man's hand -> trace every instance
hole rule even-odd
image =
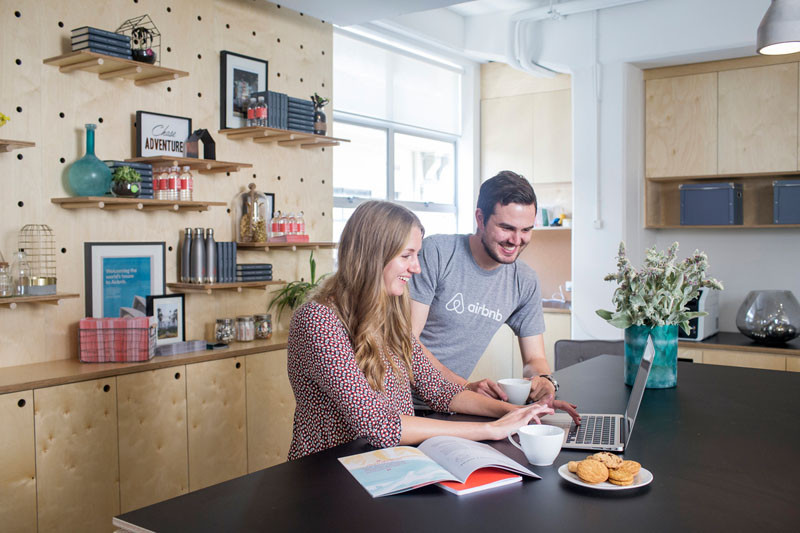
[[[499,399],[503,401],[508,401],[508,397],[497,383],[489,379],[484,379],[476,382],[467,383],[465,386],[470,391],[495,399]]]
[[[581,418],[577,411],[577,405],[566,402],[562,400],[556,400],[553,395],[548,395],[539,402],[538,403],[556,410],[562,410],[569,414],[577,426],[581,424]]]
[[[531,402],[535,402],[549,395],[555,396],[555,387],[548,379],[540,377],[535,377],[531,379],[531,391],[529,395],[529,399]]]

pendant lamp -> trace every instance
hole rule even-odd
[[[770,5],[759,25],[757,33],[757,49],[760,54],[767,55],[782,55],[800,52],[800,0],[772,0]]]

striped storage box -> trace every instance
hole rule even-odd
[[[133,362],[146,361],[152,358],[155,353],[157,333],[157,321],[155,317],[127,318],[85,318],[80,320],[79,327],[80,361],[85,362]]]

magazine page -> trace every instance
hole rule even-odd
[[[438,436],[427,439],[419,445],[418,449],[454,475],[460,483],[464,483],[471,473],[480,468],[489,467],[497,467],[539,479],[540,477],[525,467],[488,445],[457,437],[447,436]]]
[[[377,497],[395,494],[444,480],[455,480],[456,478],[417,448],[409,446],[392,447],[340,458],[338,459],[356,479],[373,497]]]

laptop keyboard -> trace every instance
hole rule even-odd
[[[572,444],[607,445],[613,444],[616,440],[617,422],[618,418],[611,416],[602,416],[586,415],[582,417],[582,424],[578,427],[573,421],[570,427],[566,442]]]

